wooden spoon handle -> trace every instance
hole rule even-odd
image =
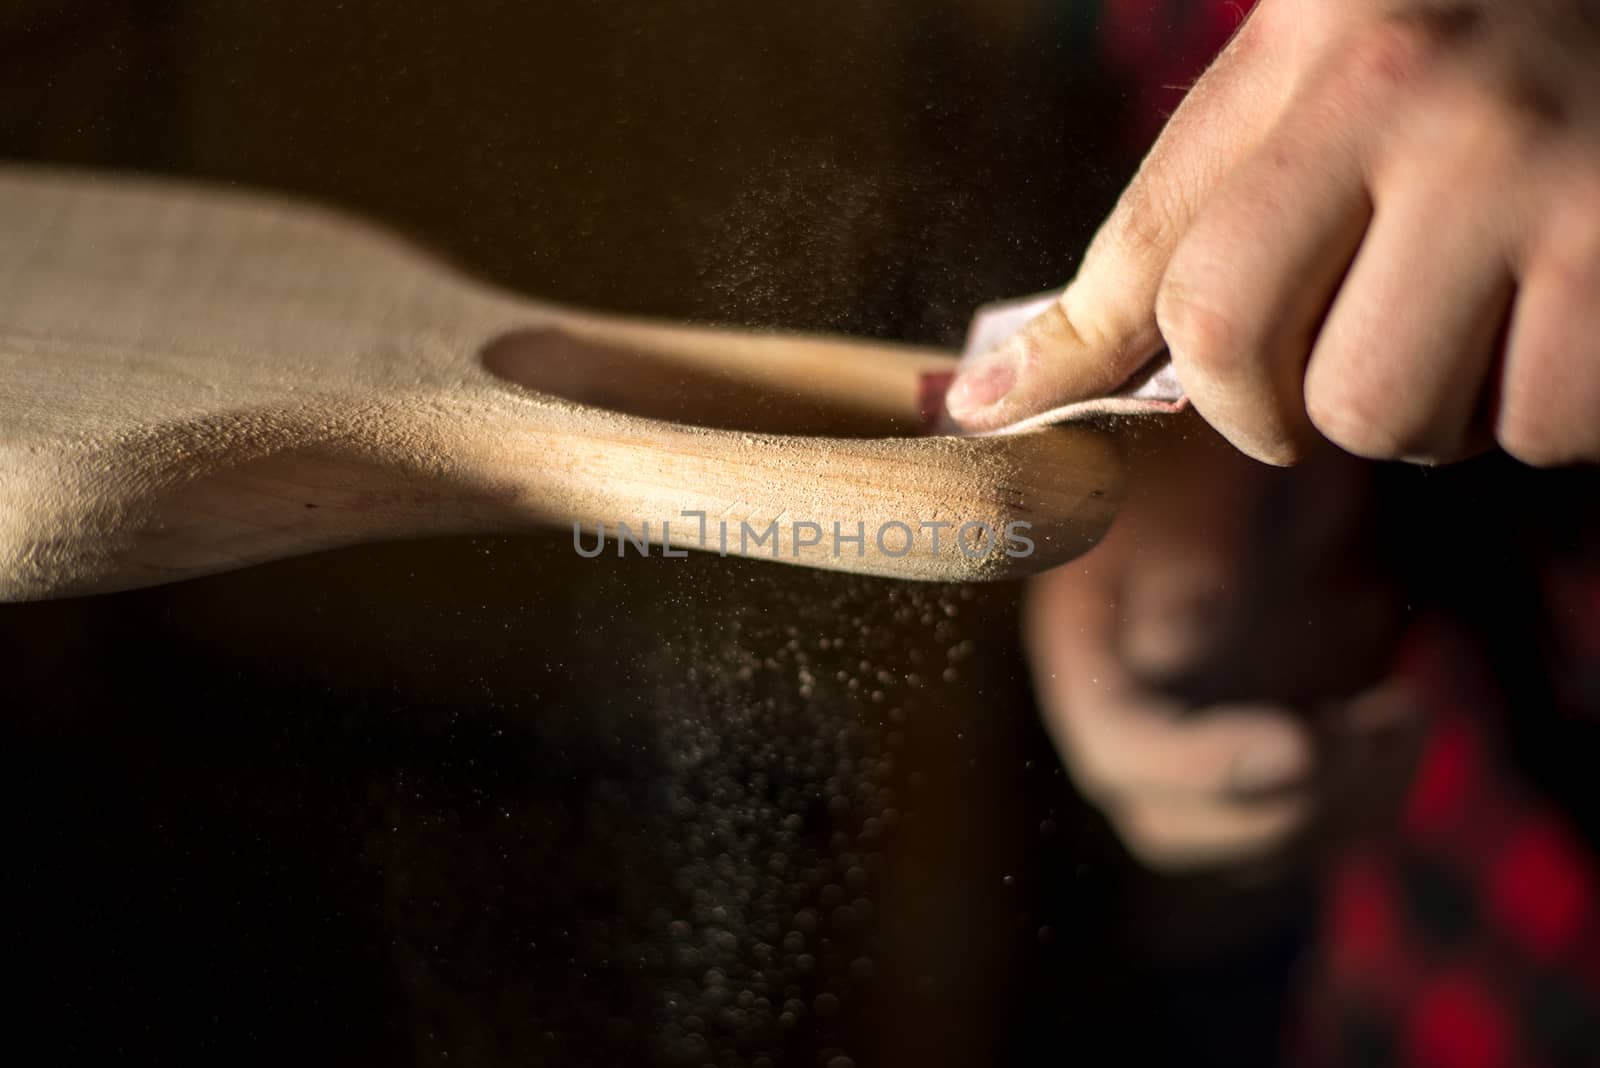
[[[124,514],[114,529],[93,524],[94,537],[50,595],[135,587],[361,541],[433,534],[512,531],[553,525],[572,530],[574,561],[594,553],[602,536],[608,553],[696,549],[843,571],[924,580],[1000,579],[1034,573],[1083,553],[1105,531],[1121,498],[1121,462],[1112,440],[1082,428],[1061,428],[1001,438],[833,439],[707,430],[592,409],[540,394],[479,384],[450,391],[386,395],[366,404],[253,413],[240,428],[259,444],[248,458],[230,441],[204,479],[185,475],[163,492],[145,494],[146,521]],[[199,445],[185,453],[189,467],[207,463]]]

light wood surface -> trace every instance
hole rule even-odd
[[[321,209],[272,197],[121,176],[0,167],[0,599],[35,599],[138,587],[378,538],[582,525],[584,548],[621,521],[681,548],[699,548],[698,522],[680,513],[707,512],[709,549],[718,551],[718,519],[730,524],[729,554],[774,556],[772,544],[738,545],[740,522],[759,532],[777,522],[777,559],[839,570],[930,580],[996,579],[1039,571],[1084,552],[1106,528],[1122,495],[1116,442],[1096,430],[1070,426],[999,438],[917,437],[920,377],[952,367],[948,354],[849,340],[737,332],[602,317],[530,302],[462,277],[382,231]],[[961,547],[947,530],[935,555],[925,523],[983,523],[997,532],[1021,520],[1037,549],[1025,558]],[[873,533],[893,521],[919,531],[911,552],[885,553]],[[863,550],[832,545],[833,524],[868,531]],[[904,536],[891,530],[885,544],[898,552]],[[811,522],[826,534],[808,547]]]

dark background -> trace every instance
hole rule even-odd
[[[8,971],[23,989],[6,1040],[53,1063],[790,1064],[1271,1063],[1303,902],[1298,887],[1163,882],[1138,872],[1070,789],[1037,725],[1013,641],[1016,589],[926,589],[714,558],[576,561],[561,537],[532,536],[368,546],[143,592],[0,609],[8,684],[0,741],[9,852],[0,929]],[[300,193],[383,220],[484,278],[557,302],[701,321],[830,330],[955,345],[976,303],[1058,284],[1129,171],[1122,88],[1092,57],[1092,5],[1018,0],[753,3],[746,0],[39,2],[0,2],[0,156],[180,174]]]

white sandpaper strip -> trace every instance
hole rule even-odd
[[[986,433],[991,434],[1009,434],[1067,421],[1105,415],[1129,415],[1177,412],[1187,405],[1187,401],[1168,357],[1163,352],[1109,396],[1060,406]],[[992,303],[979,308],[971,324],[962,355],[963,364],[995,348],[1059,298],[1059,291]]]

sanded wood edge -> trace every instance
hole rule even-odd
[[[211,424],[153,427],[139,437],[79,454],[50,454],[0,463],[0,598],[29,600],[141,587],[358,542],[438,534],[577,527],[576,544],[590,550],[602,524],[614,540],[621,526],[658,549],[664,544],[858,573],[937,581],[993,580],[1035,573],[1082,553],[1103,533],[1123,495],[1121,463],[1114,440],[1092,429],[1059,428],[1006,438],[822,439],[712,431],[623,416],[486,383],[447,392],[383,397],[366,402],[243,413]],[[56,500],[38,488],[50,485],[75,487]],[[1022,544],[1005,538],[1020,532],[1033,546],[1021,556]]]

